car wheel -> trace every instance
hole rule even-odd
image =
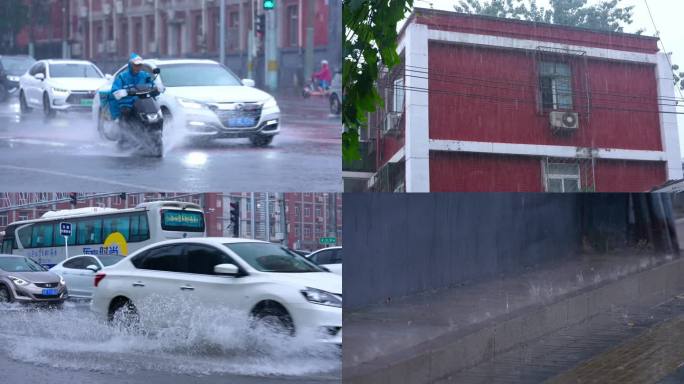
[[[250,136],[250,140],[253,145],[259,147],[263,147],[267,146],[272,143],[274,136],[256,135],[251,137]]]
[[[337,95],[338,94],[332,94],[330,98],[330,109],[331,113],[336,115],[340,114],[341,110],[341,106],[340,101]]]
[[[6,102],[9,97],[9,93],[5,85],[0,83],[0,102]]]
[[[110,322],[116,327],[124,330],[136,332],[140,330],[140,319],[136,306],[129,300],[125,299],[121,299],[112,304],[112,308],[109,315]]]
[[[0,285],[0,303],[5,303],[12,302],[12,298],[8,288],[4,285]]]
[[[255,312],[253,316],[255,325],[260,325],[272,332],[277,334],[289,336],[294,336],[295,332],[295,328],[291,317],[287,311],[281,306],[277,304],[268,304],[270,305],[265,305]]]
[[[20,104],[20,112],[23,114],[27,114],[27,113],[31,112],[32,108],[29,107],[24,93],[22,89],[20,92],[19,98]]]
[[[44,93],[43,98],[43,108],[44,114],[46,118],[51,118],[55,116],[55,110],[51,108],[49,97],[47,93]]]

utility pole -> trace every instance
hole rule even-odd
[[[306,0],[307,6],[306,21],[307,25],[306,30],[305,51],[304,64],[304,78],[306,82],[314,72],[313,65],[313,56],[314,34],[314,30],[315,10],[316,0]]]
[[[265,20],[266,24],[264,41],[265,65],[265,83],[267,88],[271,90],[277,89],[278,85],[278,72],[277,49],[276,20],[275,9],[264,10],[266,16]]]
[[[62,58],[64,59],[68,58],[67,47],[67,21],[68,17],[67,12],[67,8],[68,0],[62,0],[62,54]]]
[[[270,212],[269,208],[270,203],[269,198],[269,194],[267,191],[265,194],[266,199],[265,200],[265,226],[266,238],[265,240],[269,242],[271,241],[270,230]]]
[[[226,24],[225,15],[225,0],[220,0],[220,10],[219,25],[220,31],[219,36],[220,34],[220,40],[219,44],[220,44],[219,50],[220,56],[220,60],[219,60],[221,64],[225,65],[225,45],[226,33],[225,22]]]
[[[253,0],[250,7],[251,13],[251,28],[248,32],[247,51],[247,78],[251,79],[255,79],[254,72],[254,60],[256,48],[256,37],[255,39],[256,30],[255,26],[256,20],[256,4],[255,0]]]
[[[29,38],[28,51],[28,55],[35,58],[34,39],[34,7],[33,0],[30,0],[28,8],[29,18]]]

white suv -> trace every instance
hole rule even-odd
[[[19,79],[19,92],[20,108],[22,113],[28,113],[34,108],[41,108],[46,117],[53,117],[57,111],[79,111],[86,112],[90,111],[97,89],[107,82],[110,76],[105,76],[96,65],[88,61],[80,60],[39,60]]]
[[[276,244],[254,240],[230,238],[193,238],[163,241],[146,247],[130,255],[115,265],[106,267],[94,276],[95,288],[90,308],[104,319],[128,318],[144,327],[153,323],[145,317],[145,306],[152,300],[174,302],[177,298],[205,308],[228,308],[246,319],[265,322],[290,335],[299,334],[314,335],[319,341],[342,345],[342,277],[324,271],[304,258]]]

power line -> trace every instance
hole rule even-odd
[[[429,75],[435,77],[443,77],[469,80],[489,84],[496,84],[498,88],[507,89],[514,89],[509,87],[501,87],[500,84],[506,84],[537,89],[538,87],[538,83],[525,82],[500,79],[490,80],[469,76],[458,74],[437,73],[433,70],[425,71],[426,67],[410,66],[405,66],[409,67],[403,71]],[[643,100],[645,98],[651,98],[653,95],[630,95],[610,92],[596,91],[591,90],[591,95],[603,95],[623,98]],[[684,98],[656,97],[656,99],[667,101],[680,101],[684,102]],[[422,70],[410,69],[411,68],[418,68]]]
[[[591,95],[587,95],[580,91],[578,92],[569,91],[567,92],[562,92],[563,94],[576,97],[579,99],[588,101],[584,105],[593,106],[592,101],[598,101],[620,103],[636,103],[643,104],[643,100],[645,97],[640,98],[640,100],[628,101],[620,101],[608,98],[609,99],[598,97],[591,97]],[[448,83],[471,87],[491,88],[512,91],[520,91],[520,89],[508,87],[503,87],[490,85],[476,84],[466,84],[459,82],[445,80],[444,83]],[[404,74],[405,77],[424,79],[428,79],[427,77],[415,76],[417,75]],[[663,106],[675,107],[675,105],[671,103],[657,103],[654,105]],[[437,88],[429,88],[432,89],[439,89]]]
[[[396,86],[396,88],[406,90],[420,92],[442,94],[453,96],[458,96],[479,98],[495,102],[522,104],[537,104],[537,100],[521,99],[510,98],[472,93],[463,93],[445,90],[433,89],[429,89],[418,87],[400,86]],[[613,106],[595,105],[591,105],[592,109],[611,110],[611,111],[624,112],[651,113],[657,114],[662,113],[669,114],[684,115],[684,112],[674,112],[655,110],[650,110],[626,108],[617,108]]]
[[[673,66],[663,40],[660,36],[660,32],[656,25],[656,24],[649,5],[647,0],[644,0],[644,2],[648,11],[648,13],[653,25],[657,36],[663,48],[664,53],[669,65],[671,70],[672,70]],[[684,94],[682,94],[682,90],[678,87],[675,87],[680,95],[680,97],[684,98]]]

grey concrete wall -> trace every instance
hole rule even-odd
[[[507,317],[490,322],[465,334],[461,332],[455,332],[453,336],[442,337],[404,352],[404,358],[385,362],[383,370],[367,370],[362,367],[353,373],[345,374],[345,383],[354,384],[387,383],[410,384],[432,383],[448,374],[493,358],[497,354],[507,351],[521,344],[594,316],[615,306],[626,305],[654,306],[661,303],[684,290],[684,280],[680,278],[684,272],[684,261],[680,259],[615,281],[610,281],[598,287],[582,291],[545,305],[539,305],[516,312]]]
[[[551,262],[577,254],[581,246],[581,223],[580,195],[483,193],[377,194],[345,194],[343,198],[344,213],[345,259],[344,271],[345,309],[353,309],[384,301],[389,297],[397,297],[499,275],[520,272],[544,262]]]

